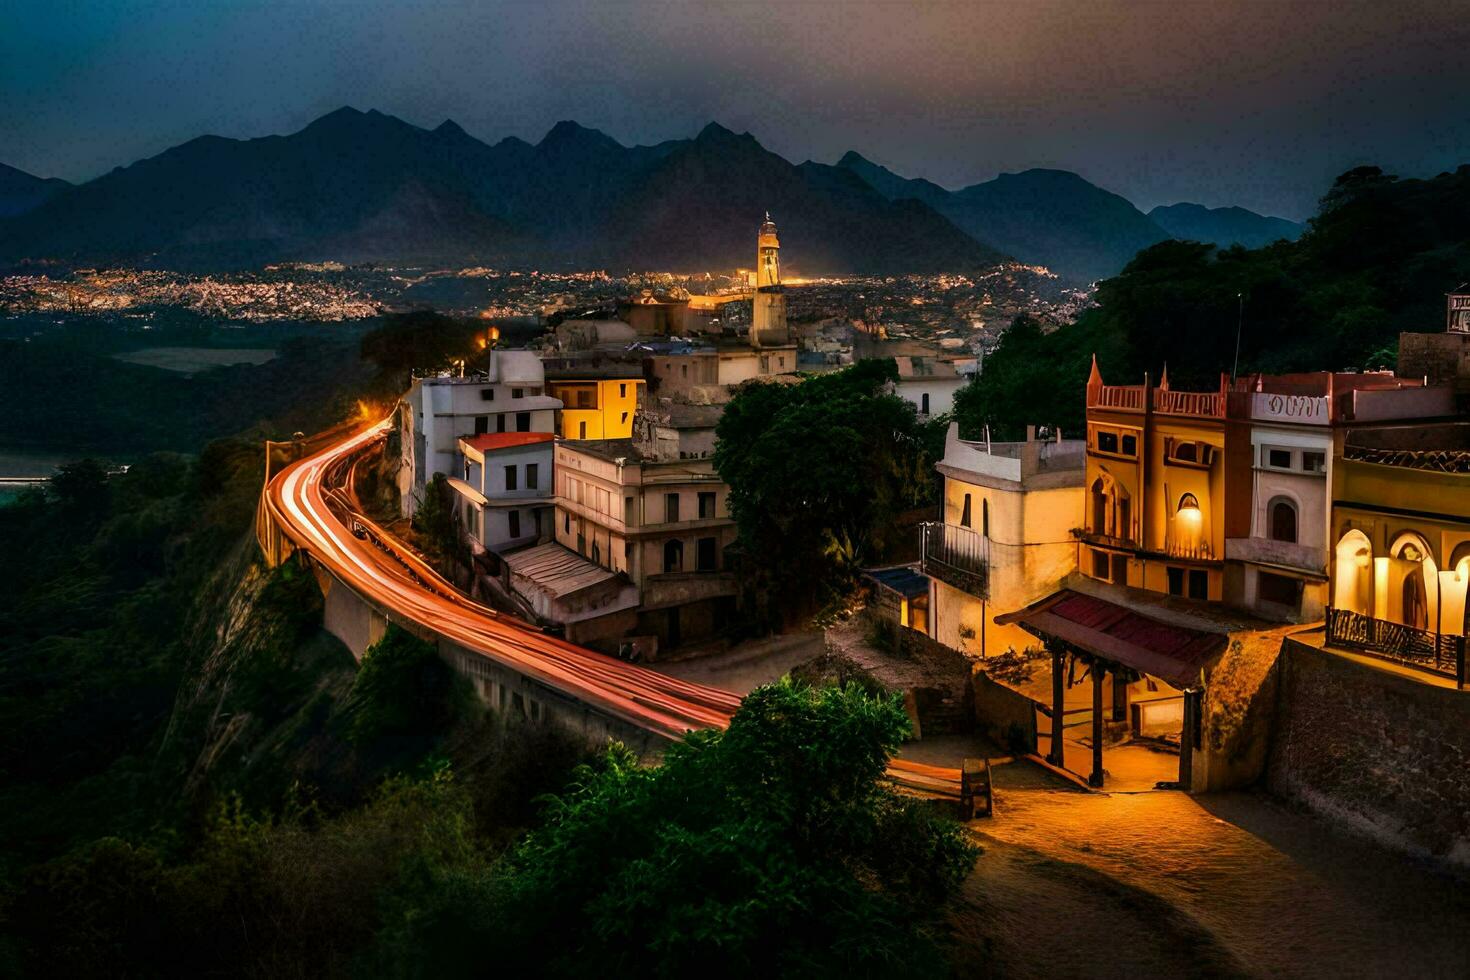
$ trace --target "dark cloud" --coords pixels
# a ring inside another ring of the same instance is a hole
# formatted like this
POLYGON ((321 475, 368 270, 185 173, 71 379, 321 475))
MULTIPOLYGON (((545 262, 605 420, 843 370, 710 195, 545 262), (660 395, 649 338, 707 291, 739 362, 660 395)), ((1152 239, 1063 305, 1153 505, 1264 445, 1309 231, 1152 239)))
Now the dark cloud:
POLYGON ((955 186, 1032 165, 1070 168, 1147 206, 1187 199, 1303 217, 1335 173, 1366 161, 1403 173, 1432 173, 1470 160, 1470 22, 1454 4, 1415 2, 911 2, 523 2, 397 3, 384 0, 300 0, 296 2, 11 0, 0 43, 0 160, 45 175, 86 178, 204 132, 243 137, 292 130, 340 104, 379 108, 427 126, 452 117, 483 139, 512 135, 535 140, 559 118, 575 118, 631 143, 690 135, 711 118, 750 132, 790 159, 832 160, 851 147, 899 171, 955 186))

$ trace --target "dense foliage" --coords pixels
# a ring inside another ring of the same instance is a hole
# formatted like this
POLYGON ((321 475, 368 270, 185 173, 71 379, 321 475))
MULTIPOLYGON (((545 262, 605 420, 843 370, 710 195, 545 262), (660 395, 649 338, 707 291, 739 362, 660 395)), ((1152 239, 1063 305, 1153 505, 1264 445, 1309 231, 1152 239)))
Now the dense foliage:
POLYGON ((898 378, 892 359, 863 361, 842 371, 807 378, 796 384, 750 383, 739 389, 719 420, 714 465, 730 488, 729 505, 746 559, 788 615, 802 613, 846 586, 857 569, 894 544, 895 515, 930 500, 935 490, 933 427, 921 424, 912 406, 894 395, 888 386, 898 378))
POLYGON ((1234 367, 1239 326, 1239 371, 1275 372, 1393 367, 1399 332, 1442 330, 1444 295, 1470 277, 1470 165, 1456 171, 1425 180, 1394 178, 1371 166, 1351 171, 1337 179, 1303 237, 1252 251, 1169 240, 1141 252, 1119 276, 1099 284, 1096 306, 1072 324, 1048 333, 1026 321, 1004 336, 998 349, 987 358, 980 379, 957 397, 956 415, 966 436, 978 436, 988 424, 996 438, 1015 438, 1027 424, 1061 425, 1065 431, 1080 432, 1084 385, 1094 351, 1108 383, 1139 384, 1147 371, 1156 380, 1166 365, 1175 388, 1213 389, 1234 367))

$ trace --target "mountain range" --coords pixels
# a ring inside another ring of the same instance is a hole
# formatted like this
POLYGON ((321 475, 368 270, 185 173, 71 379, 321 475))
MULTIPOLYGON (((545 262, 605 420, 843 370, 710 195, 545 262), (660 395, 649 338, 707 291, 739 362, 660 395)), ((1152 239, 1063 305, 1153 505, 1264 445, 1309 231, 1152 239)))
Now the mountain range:
POLYGON ((52 196, 71 186, 68 182, 55 178, 40 178, 0 162, 0 218, 15 216, 37 208, 52 196))
MULTIPOLYGON (((535 145, 513 137, 485 144, 450 121, 428 130, 379 112, 342 108, 289 135, 240 140, 206 135, 76 186, 0 167, 0 259, 144 265, 188 270, 236 268, 289 260, 458 262, 567 268, 724 269, 752 264, 756 229, 767 210, 777 219, 788 267, 799 272, 884 274, 975 271, 1011 257, 1047 266, 1071 281, 1086 281, 1116 273, 1140 249, 1174 234, 1124 199, 1063 170, 1029 170, 951 192, 925 180, 905 179, 851 151, 835 165, 790 163, 752 138, 711 123, 693 138, 632 147, 571 121, 559 122, 535 145)), ((1223 226, 1247 228, 1251 212, 1231 211, 1223 226)))
POLYGON ((1240 207, 1207 208, 1194 203, 1179 203, 1173 205, 1155 207, 1147 213, 1150 218, 1174 238, 1213 243, 1221 247, 1237 245, 1252 249, 1259 248, 1279 240, 1293 241, 1304 231, 1304 225, 1283 218, 1264 216, 1240 207))

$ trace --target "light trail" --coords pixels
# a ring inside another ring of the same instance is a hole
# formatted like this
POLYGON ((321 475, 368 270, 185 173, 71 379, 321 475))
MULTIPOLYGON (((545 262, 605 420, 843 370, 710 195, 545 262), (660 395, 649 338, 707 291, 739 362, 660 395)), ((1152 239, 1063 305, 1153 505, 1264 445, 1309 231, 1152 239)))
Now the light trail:
MULTIPOLYGON (((691 730, 726 727, 740 703, 739 695, 679 679, 572 644, 522 621, 474 602, 378 525, 359 513, 350 489, 357 458, 387 434, 388 419, 283 467, 265 486, 266 505, 273 519, 288 538, 365 601, 432 631, 473 652, 644 731, 676 740, 691 730), (361 539, 353 532, 354 523, 365 532, 361 539)), ((890 762, 888 778, 906 789, 941 795, 958 795, 959 772, 894 759, 890 762)))

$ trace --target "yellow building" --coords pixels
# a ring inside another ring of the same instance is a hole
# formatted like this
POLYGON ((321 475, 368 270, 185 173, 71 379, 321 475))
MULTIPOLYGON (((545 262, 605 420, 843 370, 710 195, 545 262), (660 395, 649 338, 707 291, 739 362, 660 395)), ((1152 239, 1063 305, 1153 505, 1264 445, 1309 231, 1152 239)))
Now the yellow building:
POLYGON ((1464 683, 1466 637, 1470 630, 1466 599, 1470 576, 1470 423, 1393 425, 1356 430, 1339 437, 1341 449, 1333 470, 1331 606, 1328 613, 1328 644, 1369 653, 1464 683))
POLYGON ((952 648, 983 658, 1036 645, 1034 639, 1019 627, 998 625, 993 618, 1049 594, 1076 565, 1076 544, 1070 534, 1079 524, 1082 506, 1083 446, 1081 440, 1039 441, 1031 429, 1025 442, 994 443, 960 440, 957 425, 949 425, 944 458, 937 468, 944 478, 943 522, 922 527, 922 568, 932 581, 930 596, 908 600, 902 621, 952 648))
POLYGON ((1096 579, 1173 595, 1215 601, 1223 599, 1225 539, 1249 528, 1249 480, 1236 501, 1226 499, 1227 468, 1249 470, 1249 443, 1232 447, 1247 453, 1240 461, 1227 454, 1227 386, 1223 377, 1218 392, 1186 392, 1170 390, 1166 375, 1159 385, 1105 386, 1095 364, 1087 388, 1087 447, 1082 570, 1096 579))
POLYGON ((631 437, 633 418, 644 381, 641 375, 631 376, 627 365, 615 365, 608 369, 600 369, 596 366, 565 369, 547 368, 547 393, 563 402, 558 431, 564 438, 578 440, 624 439, 631 437))

